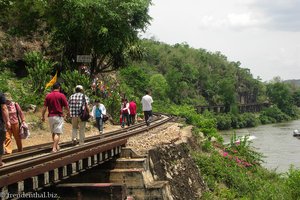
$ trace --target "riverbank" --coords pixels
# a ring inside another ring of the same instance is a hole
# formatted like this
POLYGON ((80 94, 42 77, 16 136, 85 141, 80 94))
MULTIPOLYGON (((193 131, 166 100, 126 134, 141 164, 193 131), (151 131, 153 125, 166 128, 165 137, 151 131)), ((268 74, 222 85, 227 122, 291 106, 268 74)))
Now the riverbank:
POLYGON ((270 170, 276 170, 277 173, 286 173, 292 164, 297 168, 300 168, 300 158, 299 154, 300 150, 300 140, 292 136, 294 129, 299 129, 300 125, 300 120, 295 120, 293 121, 275 124, 263 125, 252 128, 239 129, 235 130, 227 131, 222 131, 221 134, 225 142, 230 140, 230 136, 235 132, 237 136, 250 135, 256 136, 256 139, 252 141, 251 146, 253 146, 257 152, 261 152, 264 156, 262 166, 263 166, 270 170))

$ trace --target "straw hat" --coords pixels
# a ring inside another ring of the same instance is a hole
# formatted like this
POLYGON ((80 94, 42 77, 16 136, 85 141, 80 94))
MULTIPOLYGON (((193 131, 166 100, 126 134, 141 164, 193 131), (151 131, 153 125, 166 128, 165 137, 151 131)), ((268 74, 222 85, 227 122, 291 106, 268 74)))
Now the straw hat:
POLYGON ((5 92, 7 93, 4 93, 6 100, 12 101, 13 100, 11 94, 9 92, 5 92))

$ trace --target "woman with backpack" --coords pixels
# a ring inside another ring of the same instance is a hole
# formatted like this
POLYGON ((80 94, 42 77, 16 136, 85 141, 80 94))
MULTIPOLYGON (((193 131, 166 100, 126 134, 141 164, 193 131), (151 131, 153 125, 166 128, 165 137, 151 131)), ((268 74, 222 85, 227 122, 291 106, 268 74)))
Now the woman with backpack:
POLYGON ((100 101, 98 98, 96 101, 95 99, 95 104, 92 109, 92 115, 95 120, 96 120, 96 124, 100 134, 101 136, 103 133, 103 125, 104 123, 103 118, 105 114, 106 116, 106 109, 104 105, 100 103, 100 101))

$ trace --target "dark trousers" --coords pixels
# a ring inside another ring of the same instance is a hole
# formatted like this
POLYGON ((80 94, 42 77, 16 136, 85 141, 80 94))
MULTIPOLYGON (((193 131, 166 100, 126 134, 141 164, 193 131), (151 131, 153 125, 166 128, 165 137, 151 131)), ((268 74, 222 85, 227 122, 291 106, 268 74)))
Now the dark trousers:
POLYGON ((100 117, 96 117, 96 124, 99 131, 103 131, 103 119, 100 117))
POLYGON ((134 115, 130 114, 129 119, 130 117, 130 122, 132 125, 135 124, 135 116, 137 115, 133 114, 134 115))
POLYGON ((144 116, 146 124, 149 126, 152 119, 152 110, 150 111, 144 111, 144 116))
POLYGON ((122 113, 122 127, 126 126, 125 125, 125 119, 126 117, 126 122, 127 126, 130 126, 130 122, 129 115, 128 113, 122 113))

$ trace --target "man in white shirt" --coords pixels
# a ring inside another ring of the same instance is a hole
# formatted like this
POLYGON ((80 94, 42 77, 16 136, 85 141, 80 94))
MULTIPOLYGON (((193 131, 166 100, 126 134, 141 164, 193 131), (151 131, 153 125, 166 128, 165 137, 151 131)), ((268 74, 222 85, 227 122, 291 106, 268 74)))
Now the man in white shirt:
POLYGON ((147 125, 148 126, 149 126, 152 119, 152 106, 153 100, 151 96, 150 97, 150 93, 149 91, 145 91, 146 95, 142 97, 142 102, 141 100, 142 106, 142 107, 144 114, 145 121, 147 125))

